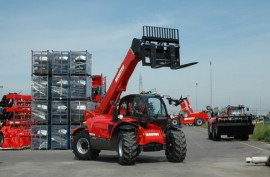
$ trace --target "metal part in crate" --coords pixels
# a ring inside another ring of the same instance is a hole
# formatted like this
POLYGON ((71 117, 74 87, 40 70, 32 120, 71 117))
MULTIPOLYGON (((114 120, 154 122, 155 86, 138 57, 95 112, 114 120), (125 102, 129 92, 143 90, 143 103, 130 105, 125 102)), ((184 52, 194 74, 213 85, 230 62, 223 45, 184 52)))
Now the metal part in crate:
POLYGON ((48 123, 48 101, 44 100, 34 100, 36 101, 32 101, 31 106, 31 120, 34 122, 40 123, 44 123, 44 124, 48 123))
POLYGON ((66 51, 52 51, 52 73, 53 75, 58 74, 67 74, 69 73, 70 59, 70 52, 66 51))
POLYGON ((70 115, 71 121, 69 122, 76 124, 80 123, 84 121, 85 121, 84 116, 84 111, 87 110, 94 110, 99 104, 94 102, 88 101, 70 101, 70 115))
POLYGON ((35 149, 42 150, 48 149, 48 126, 46 125, 35 125, 31 127, 31 149, 35 149))
POLYGON ((33 75, 32 78, 32 94, 31 94, 33 99, 35 100, 36 99, 47 99, 48 97, 48 76, 39 76, 33 75))
POLYGON ((70 73, 72 75, 76 74, 91 75, 92 73, 91 69, 92 61, 91 54, 90 54, 86 51, 71 51, 70 54, 70 73))
POLYGON ((70 98, 79 99, 83 99, 92 97, 91 96, 91 85, 92 87, 91 77, 89 76, 71 76, 70 79, 70 94, 71 92, 70 98))
POLYGON ((50 73, 50 67, 51 53, 48 51, 32 51, 32 74, 41 75, 45 75, 50 73))
POLYGON ((52 101, 51 104, 51 123, 54 124, 68 124, 68 101, 52 101))
POLYGON ((54 99, 64 99, 69 97, 68 95, 69 85, 68 76, 64 75, 65 76, 57 76, 53 75, 52 78, 51 92, 53 100, 54 99))
POLYGON ((70 137, 68 130, 69 125, 51 125, 51 149, 69 149, 69 146, 68 142, 70 137))
POLYGON ((70 126, 68 125, 51 125, 51 128, 50 125, 36 125, 31 127, 31 149, 41 150, 52 149, 69 149, 71 145, 70 132, 72 132, 72 130, 67 131, 70 126), (50 140, 51 147, 48 147, 49 142, 50 140), (49 134, 51 138, 49 141, 49 134), (51 129, 51 132, 48 131, 51 129))

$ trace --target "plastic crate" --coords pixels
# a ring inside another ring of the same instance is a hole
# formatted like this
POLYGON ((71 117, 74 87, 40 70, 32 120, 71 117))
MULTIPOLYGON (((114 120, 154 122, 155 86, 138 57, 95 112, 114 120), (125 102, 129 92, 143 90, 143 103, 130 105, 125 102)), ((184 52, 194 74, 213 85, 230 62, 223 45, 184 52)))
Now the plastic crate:
POLYGON ((31 149, 41 150, 45 150, 48 149, 48 126, 46 125, 33 125, 35 126, 31 126, 31 149))
POLYGON ((73 75, 79 74, 86 75, 91 75, 92 58, 91 54, 90 54, 86 51, 71 51, 70 54, 70 60, 71 58, 70 65, 70 74, 73 75))
POLYGON ((50 69, 51 53, 48 51, 32 51, 32 74, 40 75, 49 74, 51 73, 50 69))

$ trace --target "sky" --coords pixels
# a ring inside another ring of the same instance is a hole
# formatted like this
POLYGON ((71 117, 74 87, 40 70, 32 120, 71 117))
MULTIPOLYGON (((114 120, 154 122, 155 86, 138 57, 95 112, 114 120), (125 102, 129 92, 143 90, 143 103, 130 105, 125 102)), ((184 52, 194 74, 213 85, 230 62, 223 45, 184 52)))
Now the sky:
MULTIPOLYGON (((38 51, 48 50, 63 51, 79 51, 88 50, 93 56, 93 74, 102 74, 107 76, 107 88, 130 47, 133 38, 141 38, 143 25, 173 28, 179 29, 180 39, 180 54, 181 64, 192 62, 199 62, 199 64, 179 70, 172 70, 168 68, 152 69, 148 67, 144 67, 139 63, 130 79, 126 92, 122 96, 133 93, 139 93, 139 76, 142 75, 142 86, 144 90, 156 89, 160 95, 169 95, 174 98, 189 97, 193 109, 199 111, 211 104, 211 94, 213 107, 224 107, 228 105, 235 105, 242 104, 259 114, 267 114, 270 110, 270 81, 269 77, 270 55, 270 0, 228 0, 224 1, 206 0, 138 0, 134 1, 122 0, 11 0, 0 0, 0 84, 3 88, 0 95, 12 92, 31 94, 31 50, 38 51), (212 87, 210 80, 212 75, 212 87)), ((168 110, 172 113, 178 112, 179 107, 169 106, 168 110)))

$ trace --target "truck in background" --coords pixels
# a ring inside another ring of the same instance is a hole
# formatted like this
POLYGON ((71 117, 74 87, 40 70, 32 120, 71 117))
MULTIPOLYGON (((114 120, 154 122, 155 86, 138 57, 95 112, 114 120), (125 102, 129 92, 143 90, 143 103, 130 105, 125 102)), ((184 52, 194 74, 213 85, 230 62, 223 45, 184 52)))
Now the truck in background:
MULTIPOLYGON (((243 105, 233 106, 228 105, 225 110, 225 113, 217 113, 216 116, 212 117, 208 119, 208 137, 209 139, 213 139, 215 141, 220 141, 221 139, 221 135, 227 135, 228 137, 232 137, 243 140, 248 140, 250 134, 253 134, 254 129, 253 118, 254 116, 245 112, 245 108, 243 105)), ((248 107, 246 110, 249 111, 248 107)))

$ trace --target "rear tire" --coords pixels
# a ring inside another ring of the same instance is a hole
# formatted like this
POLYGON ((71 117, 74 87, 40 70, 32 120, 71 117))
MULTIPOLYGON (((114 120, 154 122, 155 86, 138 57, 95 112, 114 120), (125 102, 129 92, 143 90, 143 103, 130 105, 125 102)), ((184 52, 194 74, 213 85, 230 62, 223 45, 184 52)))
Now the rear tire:
POLYGON ((174 131, 172 131, 172 130, 168 132, 166 138, 166 156, 168 160, 168 161, 173 162, 183 162, 186 156, 186 150, 187 152, 186 145, 186 141, 185 136, 182 130, 174 131))
POLYGON ((0 148, 4 142, 4 137, 2 132, 0 132, 0 148))
POLYGON ((218 134, 218 130, 216 126, 217 125, 213 125, 213 132, 212 130, 213 136, 213 140, 216 141, 220 141, 221 140, 221 136, 222 135, 218 134))
POLYGON ((79 131, 81 132, 76 133, 74 141, 74 145, 73 152, 78 159, 83 160, 94 160, 99 156, 100 150, 96 150, 91 148, 90 139, 90 138, 87 132, 83 131, 79 131))
POLYGON ((134 165, 136 158, 138 155, 138 146, 136 142, 136 136, 134 132, 130 132, 120 131, 118 137, 118 149, 117 147, 118 158, 119 164, 124 165, 134 165))
POLYGON ((213 135, 210 131, 210 124, 208 122, 208 139, 213 139, 213 135))
POLYGON ((195 125, 198 126, 202 126, 204 124, 204 120, 201 118, 197 118, 195 121, 195 125))
POLYGON ((246 141, 249 139, 249 134, 246 134, 241 136, 241 140, 246 141))

